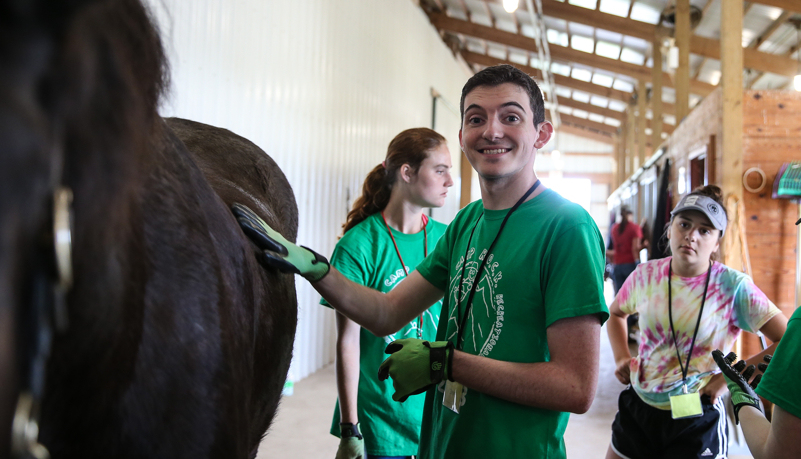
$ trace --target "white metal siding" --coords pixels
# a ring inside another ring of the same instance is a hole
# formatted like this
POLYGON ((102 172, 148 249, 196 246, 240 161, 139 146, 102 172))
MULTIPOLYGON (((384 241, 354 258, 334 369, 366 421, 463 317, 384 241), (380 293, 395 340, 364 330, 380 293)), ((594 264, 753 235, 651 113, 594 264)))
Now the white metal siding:
MULTIPOLYGON (((421 10, 410 1, 316 0, 148 0, 159 22, 172 66, 172 90, 162 109, 162 115, 184 117, 228 129, 253 141, 275 159, 292 183, 300 212, 298 241, 325 254, 331 254, 350 203, 358 196, 365 174, 383 159, 388 142, 404 128, 432 125, 432 87, 452 105, 458 107, 459 94, 468 74, 451 55, 421 10)), ((319 295, 300 277, 298 283, 299 320, 291 376, 296 381, 333 361, 335 337, 334 313, 318 304, 319 295)), ((438 103, 438 130, 446 134, 454 161, 454 186, 447 207, 434 212, 435 218, 448 222, 458 206, 458 117, 438 103)))

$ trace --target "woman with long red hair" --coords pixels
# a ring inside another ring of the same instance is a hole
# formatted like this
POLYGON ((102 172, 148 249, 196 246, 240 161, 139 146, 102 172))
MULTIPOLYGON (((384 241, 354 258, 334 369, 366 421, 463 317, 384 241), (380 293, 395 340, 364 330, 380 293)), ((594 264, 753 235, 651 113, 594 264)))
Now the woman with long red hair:
MULTIPOLYGON (((445 138, 431 129, 415 128, 401 132, 390 142, 385 160, 370 172, 364 182, 362 196, 356 201, 343 226, 344 232, 333 253, 330 264, 351 280, 385 293, 393 289, 432 251, 447 226, 426 217, 423 209, 444 206, 448 190, 453 184, 450 174, 451 161, 445 138)), ((435 341, 441 306, 441 300, 393 335, 377 337, 337 312, 337 383, 339 396, 330 433, 341 438, 337 459, 410 457, 417 454, 424 399, 423 395, 409 397, 403 404, 392 401, 393 388, 390 380, 378 381, 378 367, 386 357, 384 351, 387 345, 396 339, 411 337, 435 341)))

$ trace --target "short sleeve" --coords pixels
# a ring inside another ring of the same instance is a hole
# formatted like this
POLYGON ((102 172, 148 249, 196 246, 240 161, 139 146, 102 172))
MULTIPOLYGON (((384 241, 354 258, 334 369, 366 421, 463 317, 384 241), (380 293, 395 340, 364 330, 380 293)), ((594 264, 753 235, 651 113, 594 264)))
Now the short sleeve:
POLYGON ((634 226, 635 230, 635 236, 639 239, 641 239, 643 236, 642 229, 639 225, 636 225, 634 226))
POLYGON ((452 232, 449 228, 439 240, 434 250, 418 265, 416 269, 421 275, 425 279, 443 292, 447 290, 449 281, 450 241, 452 232))
MULTIPOLYGON (((345 248, 338 244, 331 257, 330 264, 334 267, 344 276, 348 279, 358 284, 363 285, 367 285, 368 274, 365 269, 366 265, 363 260, 359 260, 355 257, 345 248)), ((320 304, 331 307, 329 303, 325 298, 321 298, 320 304)))
POLYGON ((547 258, 547 266, 543 267, 545 292, 544 297, 546 308, 546 327, 561 319, 592 314, 600 314, 602 323, 608 319, 609 314, 603 295, 603 276, 605 260, 602 237, 594 223, 582 222, 556 236, 547 258))
POLYGON ((637 312, 637 305, 638 303, 636 295, 637 291, 636 287, 637 281, 641 274, 641 267, 644 265, 639 265, 632 274, 628 276, 619 290, 616 298, 618 303, 618 306, 623 313, 631 315, 637 312))
POLYGON ((737 326, 743 330, 755 333, 771 319, 781 312, 752 281, 749 277, 744 276, 738 287, 734 299, 734 307, 736 318, 737 326))

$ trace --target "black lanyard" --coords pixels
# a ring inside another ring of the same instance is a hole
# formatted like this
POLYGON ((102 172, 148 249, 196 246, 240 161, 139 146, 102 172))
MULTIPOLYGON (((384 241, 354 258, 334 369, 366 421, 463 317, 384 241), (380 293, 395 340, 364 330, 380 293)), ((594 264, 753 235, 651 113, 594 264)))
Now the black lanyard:
POLYGON ((541 182, 539 178, 516 203, 509 211, 502 222, 497 234, 490 246, 485 257, 481 261, 468 296, 466 308, 464 316, 461 316, 462 285, 464 281, 464 276, 467 266, 467 259, 473 235, 478 224, 483 216, 482 212, 473 227, 470 235, 464 257, 460 282, 456 299, 457 303, 457 318, 459 325, 457 332, 456 348, 460 350, 463 348, 463 331, 466 324, 466 320, 472 307, 472 302, 480 277, 482 271, 488 259, 508 220, 514 211, 537 189, 541 182))
MULTIPOLYGON (((408 271, 402 257, 392 232, 382 212, 381 215, 391 239, 405 274, 408 278, 408 271)), ((424 213, 421 218, 423 224, 424 240, 424 258, 427 257, 427 232, 426 227, 428 220, 424 213)), ((418 328, 417 332, 418 338, 422 339, 423 327, 423 313, 420 314, 418 321, 418 328)))
POLYGON ((672 267, 672 258, 669 267, 668 285, 669 307, 669 316, 670 326, 679 364, 682 372, 682 380, 686 388, 686 380, 689 369, 690 362, 694 346, 699 328, 707 293, 708 286, 711 275, 712 262, 711 262, 708 270, 698 318, 687 360, 687 364, 686 367, 682 366, 675 330, 673 326, 672 315, 672 291, 671 287, 672 267))

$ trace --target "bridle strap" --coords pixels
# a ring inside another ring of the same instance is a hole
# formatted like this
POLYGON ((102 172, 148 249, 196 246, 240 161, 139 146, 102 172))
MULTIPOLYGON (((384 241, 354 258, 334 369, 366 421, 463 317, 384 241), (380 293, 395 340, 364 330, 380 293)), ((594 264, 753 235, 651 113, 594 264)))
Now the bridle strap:
POLYGON ((71 189, 63 186, 64 156, 61 144, 57 139, 62 139, 60 124, 55 122, 53 146, 51 150, 50 182, 53 193, 49 205, 52 216, 47 220, 52 225, 41 228, 43 245, 36 246, 29 294, 30 300, 19 315, 28 322, 20 325, 25 328, 21 336, 27 341, 21 346, 24 352, 21 368, 22 383, 12 424, 11 441, 11 458, 21 458, 50 459, 49 451, 38 442, 40 406, 44 395, 46 375, 46 368, 50 355, 54 333, 65 333, 69 326, 66 297, 73 284, 72 230, 73 226, 72 208, 73 194, 71 189))

